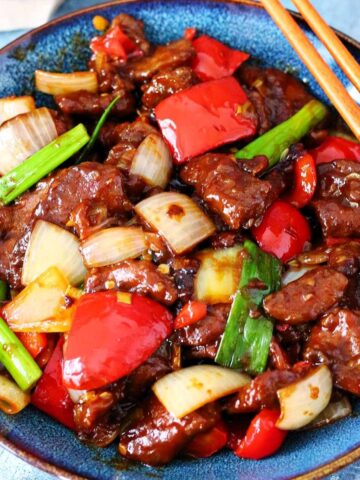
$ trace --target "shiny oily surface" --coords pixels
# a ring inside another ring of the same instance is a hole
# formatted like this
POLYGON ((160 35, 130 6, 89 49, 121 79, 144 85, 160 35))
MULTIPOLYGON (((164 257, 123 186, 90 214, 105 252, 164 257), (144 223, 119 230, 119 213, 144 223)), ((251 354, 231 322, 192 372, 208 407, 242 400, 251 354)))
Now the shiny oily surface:
MULTIPOLYGON (((0 97, 12 94, 25 94, 33 90, 32 76, 35 68, 55 69, 68 71, 82 69, 89 54, 87 42, 96 33, 91 22, 96 13, 111 18, 121 12, 133 14, 145 20, 147 32, 151 40, 161 43, 181 36, 183 28, 193 25, 238 49, 243 49, 259 59, 263 64, 289 70, 308 83, 317 96, 324 99, 322 92, 265 12, 255 7, 217 2, 193 0, 142 2, 108 7, 99 7, 79 18, 67 20, 29 38, 0 55, 0 97)), ((192 479, 225 480, 231 478, 240 478, 244 480, 284 479, 304 474, 327 464, 360 446, 359 419, 355 416, 318 431, 310 431, 289 435, 285 446, 276 456, 257 462, 242 460, 225 451, 215 457, 204 460, 177 460, 167 467, 159 469, 129 464, 118 457, 115 446, 102 450, 95 450, 79 443, 74 434, 32 407, 15 417, 10 417, 0 414, 0 431, 13 445, 71 473, 61 473, 64 479, 72 474, 95 479, 113 480, 164 479, 175 480, 192 479)), ((326 59, 330 57, 309 32, 310 37, 326 59)), ((309 478, 318 478, 333 471, 326 469, 316 474, 310 474, 309 478)), ((360 52, 355 46, 351 46, 352 53, 360 60, 360 52)), ((360 414, 359 402, 355 407, 355 413, 360 414)), ((40 94, 40 101, 49 100, 40 94)), ((346 86, 350 83, 340 75, 346 86)))

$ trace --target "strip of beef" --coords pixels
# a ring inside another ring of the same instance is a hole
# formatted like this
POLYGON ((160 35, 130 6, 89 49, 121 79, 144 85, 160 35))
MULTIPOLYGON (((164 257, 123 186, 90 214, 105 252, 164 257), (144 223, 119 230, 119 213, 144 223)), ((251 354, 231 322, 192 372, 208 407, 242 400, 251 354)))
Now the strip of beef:
POLYGON ((360 236, 360 208, 358 207, 353 208, 351 207, 345 206, 337 200, 327 199, 322 199, 318 200, 314 200, 312 203, 313 208, 322 228, 323 235, 326 237, 343 237, 360 236))
POLYGON ((216 356, 219 345, 219 340, 216 340, 214 343, 203 346, 191 347, 185 350, 184 354, 186 359, 191 360, 214 360, 216 356))
POLYGON ((285 352, 290 364, 294 364, 302 360, 302 355, 304 346, 308 339, 310 335, 311 329, 313 325, 310 323, 306 323, 291 325, 289 323, 283 324, 277 323, 275 326, 275 333, 274 337, 278 342, 280 346, 285 352))
POLYGON ((151 54, 142 58, 131 61, 127 65, 126 70, 130 78, 138 82, 143 82, 148 81, 157 74, 161 72, 179 67, 188 65, 195 54, 195 51, 190 41, 185 39, 179 39, 181 40, 174 41, 166 45, 157 46, 151 54))
POLYGON ((214 343, 222 335, 224 331, 230 307, 228 304, 219 304, 208 307, 208 313, 206 317, 199 321, 186 327, 180 329, 176 331, 173 338, 175 342, 181 345, 193 347, 204 346, 214 343))
POLYGON ((165 342, 153 355, 127 377, 119 380, 106 387, 96 390, 87 392, 81 395, 74 407, 74 418, 78 434, 81 440, 99 446, 104 446, 109 443, 108 439, 114 440, 113 435, 118 435, 120 431, 119 427, 122 419, 126 416, 136 401, 144 395, 147 390, 153 383, 166 374, 171 372, 171 353, 169 345, 165 342), (111 420, 114 424, 109 424, 111 420))
POLYGON ((177 298, 177 291, 170 277, 160 272, 152 262, 145 260, 126 260, 118 263, 114 265, 91 269, 85 280, 85 290, 87 293, 112 289, 118 289, 149 296, 159 302, 169 305, 173 304, 177 298))
POLYGON ((277 320, 294 324, 306 322, 314 320, 340 301, 344 293, 348 283, 348 279, 342 274, 328 267, 321 267, 311 270, 297 280, 290 283, 278 291, 266 297, 263 304, 264 309, 269 315, 277 320))
POLYGON ((359 272, 360 266, 360 243, 355 241, 349 241, 342 244, 333 247, 329 249, 328 260, 328 265, 333 268, 347 276, 351 276, 359 272))
POLYGON ((169 463, 190 441, 196 434, 207 431, 215 425, 220 418, 220 408, 215 404, 209 404, 192 413, 187 415, 181 419, 172 416, 158 400, 152 395, 144 401, 135 414, 135 418, 128 428, 120 437, 119 451, 121 455, 131 460, 139 461, 143 463, 156 466, 169 463))
POLYGON ((196 191, 213 211, 218 214, 221 218, 230 228, 237 229, 241 227, 248 228, 255 224, 269 206, 273 200, 271 182, 260 180, 252 175, 241 170, 232 157, 224 154, 207 154, 189 161, 181 172, 181 178, 190 185, 194 186, 196 191))
POLYGON ((118 94, 120 98, 112 110, 112 115, 122 118, 135 112, 136 108, 136 103, 132 94, 125 89, 122 90, 118 90, 113 93, 106 93, 100 94, 82 91, 61 95, 56 95, 54 98, 56 104, 63 113, 70 115, 77 115, 87 117, 99 117, 114 99, 118 94))
POLYGON ((98 52, 92 56, 89 62, 89 70, 96 72, 98 81, 98 89, 101 94, 115 92, 133 92, 136 86, 127 78, 121 75, 121 72, 106 54, 98 52))
POLYGON ((306 370, 301 371, 289 370, 278 370, 268 371, 259 375, 251 381, 251 383, 241 388, 237 394, 226 402, 226 410, 230 413, 242 413, 257 412, 264 408, 276 408, 278 404, 277 390, 297 381, 305 375, 306 370))
POLYGON ((197 78, 192 69, 186 66, 184 67, 180 67, 170 71, 162 72, 154 76, 150 82, 142 86, 141 89, 143 93, 142 100, 142 104, 149 109, 156 107, 156 105, 169 96, 173 94, 181 91, 197 83, 197 78))
POLYGON ((336 236, 341 237, 356 236, 360 236, 360 163, 348 160, 335 160, 334 162, 321 164, 317 167, 318 181, 318 185, 313 206, 316 214, 320 222, 324 236, 336 236))
POLYGON ((112 147, 105 162, 114 165, 126 172, 130 169, 133 158, 139 145, 149 134, 158 133, 155 127, 152 126, 145 117, 141 117, 132 123, 125 123, 114 125, 110 124, 102 129, 101 138, 102 142, 108 147, 112 147))
POLYGON ((360 165, 358 162, 349 160, 336 160, 329 163, 324 163, 317 166, 318 181, 316 193, 316 198, 339 198, 344 205, 355 207, 360 207, 360 165))
POLYGON ((0 208, 0 277, 8 282, 11 288, 21 288, 21 270, 25 253, 32 227, 37 219, 42 219, 66 227, 71 223, 75 230, 79 229, 84 232, 87 227, 93 229, 97 222, 109 217, 119 217, 119 222, 124 214, 131 210, 131 205, 127 199, 123 189, 123 178, 121 172, 114 167, 90 162, 86 162, 80 165, 61 170, 38 184, 36 190, 23 195, 14 205, 0 208), (82 208, 84 208, 83 216, 79 214, 82 208), (89 209, 89 201, 93 207, 89 209), (100 216, 97 211, 103 212, 100 216))
POLYGON ((243 65, 238 74, 241 83, 246 86, 249 90, 248 96, 255 106, 259 119, 260 128, 258 133, 261 134, 280 123, 286 120, 293 115, 308 102, 313 98, 307 91, 303 83, 302 83, 292 76, 274 68, 263 69, 255 66, 243 65))
POLYGON ((254 176, 260 175, 262 173, 269 167, 269 162, 267 157, 263 155, 258 155, 260 156, 256 156, 251 159, 242 160, 238 160, 237 163, 241 169, 248 173, 252 174, 254 176))
POLYGON ((170 262, 170 272, 174 280, 175 285, 178 293, 178 298, 181 303, 184 304, 191 299, 193 295, 194 285, 194 278, 200 266, 200 262, 196 258, 178 257, 174 257, 170 262))
POLYGON ((354 394, 360 396, 360 312, 342 308, 335 309, 317 323, 312 331, 304 353, 304 358, 314 363, 325 363, 329 365, 333 374, 336 386, 354 394))

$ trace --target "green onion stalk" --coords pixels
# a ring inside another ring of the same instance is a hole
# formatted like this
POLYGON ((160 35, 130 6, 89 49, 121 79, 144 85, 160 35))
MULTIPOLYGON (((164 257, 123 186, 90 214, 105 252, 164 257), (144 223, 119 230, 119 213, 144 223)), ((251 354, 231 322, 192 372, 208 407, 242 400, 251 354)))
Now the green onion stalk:
POLYGON ((238 290, 233 301, 225 329, 215 360, 219 364, 232 368, 241 369, 252 374, 261 373, 266 367, 273 330, 273 323, 263 315, 260 309, 264 297, 280 288, 281 280, 281 263, 275 258, 259 249, 253 242, 247 240, 244 244, 244 251, 245 255, 238 290))
POLYGON ((93 132, 89 141, 77 160, 76 159, 75 164, 78 164, 85 160, 85 159, 89 154, 97 140, 101 129, 106 121, 112 110, 121 97, 117 96, 112 101, 104 111, 99 120, 93 132))
POLYGON ((57 138, 34 154, 1 178, 0 179, 0 202, 5 205, 11 202, 68 159, 80 150, 90 140, 84 125, 80 124, 57 138))
POLYGON ((8 326, 4 320, 0 317, 0 361, 8 371, 20 388, 24 391, 31 389, 42 376, 42 371, 15 334, 8 326))
POLYGON ((251 159, 256 156, 265 155, 268 159, 270 167, 274 166, 281 158, 285 151, 293 144, 298 142, 306 135, 317 125, 324 119, 328 112, 327 108, 323 104, 316 100, 312 100, 294 115, 284 122, 278 125, 253 141, 235 154, 238 159, 251 159))

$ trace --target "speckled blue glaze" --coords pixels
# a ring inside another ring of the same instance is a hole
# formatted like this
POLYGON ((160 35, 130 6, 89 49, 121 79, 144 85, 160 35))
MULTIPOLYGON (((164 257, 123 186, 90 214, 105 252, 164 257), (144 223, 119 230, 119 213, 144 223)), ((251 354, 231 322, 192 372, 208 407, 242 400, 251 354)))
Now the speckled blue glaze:
MULTIPOLYGON (((7 51, 0 52, 0 96, 24 94, 33 91, 33 73, 36 68, 63 71, 86 68, 86 61, 89 54, 88 41, 95 32, 90 21, 95 14, 101 14, 109 18, 121 12, 133 14, 145 21, 147 34, 152 41, 162 43, 181 36, 185 27, 193 26, 233 46, 249 52, 262 63, 290 71, 307 83, 314 94, 326 101, 324 94, 265 12, 253 6, 196 0, 142 2, 112 6, 100 6, 91 12, 65 20, 30 36, 7 51)), ((32 407, 13 418, 0 413, 0 433, 17 446, 48 462, 75 474, 95 479, 110 480, 134 480, 147 478, 175 480, 192 479, 223 480, 232 479, 253 480, 284 479, 303 474, 326 464, 360 446, 360 422, 357 416, 360 412, 360 401, 355 406, 355 416, 321 430, 290 435, 284 449, 276 456, 259 462, 242 461, 226 451, 210 459, 198 461, 176 461, 164 468, 157 469, 124 463, 117 454, 115 446, 102 450, 88 447, 80 443, 71 432, 32 407)), ((330 59, 328 54, 306 27, 301 25, 324 57, 330 59)), ((354 94, 354 90, 336 67, 330 62, 351 93, 354 94)), ((350 50, 360 61, 360 50, 354 45, 349 44, 350 50)), ((49 103, 49 97, 37 96, 38 104, 49 103)), ((85 3, 93 4, 93 0, 85 3)))

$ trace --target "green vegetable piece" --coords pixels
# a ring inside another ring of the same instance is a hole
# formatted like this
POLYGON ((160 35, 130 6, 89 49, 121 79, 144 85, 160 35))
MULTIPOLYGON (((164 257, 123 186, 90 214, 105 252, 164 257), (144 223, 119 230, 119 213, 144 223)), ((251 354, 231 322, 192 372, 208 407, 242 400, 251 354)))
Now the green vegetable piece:
POLYGON ((30 157, 4 176, 0 178, 0 201, 3 205, 11 202, 68 159, 77 152, 88 142, 89 138, 84 125, 80 124, 57 138, 30 157))
POLYGON ((88 155, 92 149, 99 135, 100 131, 107 119, 113 108, 120 99, 122 97, 117 96, 108 106, 104 111, 99 120, 93 132, 89 141, 77 160, 76 160, 75 164, 78 164, 85 160, 88 155))
POLYGON ((8 291, 8 287, 5 281, 0 280, 0 301, 3 301, 7 300, 8 291))
POLYGON ((32 388, 42 375, 42 371, 15 334, 8 326, 4 320, 0 317, 0 361, 8 371, 18 385, 22 390, 26 391, 32 388))
POLYGON ((258 310, 265 296, 280 288, 281 282, 281 264, 278 260, 262 251, 252 241, 245 241, 244 248, 246 255, 242 267, 242 271, 238 291, 234 299, 223 336, 216 356, 215 361, 221 365, 233 368, 240 368, 250 373, 261 373, 266 367, 273 327, 272 322, 263 316, 258 310))
POLYGON ((294 115, 284 122, 278 125, 253 141, 235 154, 238 159, 250 159, 259 155, 265 155, 268 159, 270 167, 274 166, 280 159, 284 152, 293 144, 298 142, 307 134, 319 123, 323 120, 327 113, 327 109, 323 104, 316 100, 312 100, 294 115))

